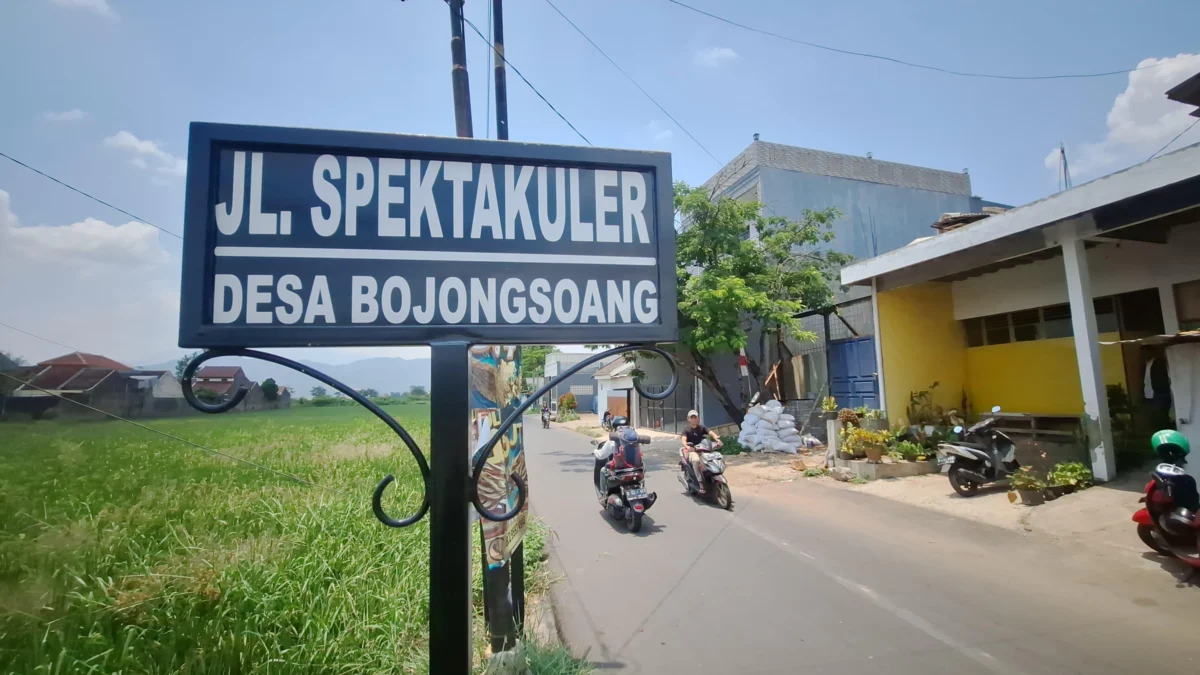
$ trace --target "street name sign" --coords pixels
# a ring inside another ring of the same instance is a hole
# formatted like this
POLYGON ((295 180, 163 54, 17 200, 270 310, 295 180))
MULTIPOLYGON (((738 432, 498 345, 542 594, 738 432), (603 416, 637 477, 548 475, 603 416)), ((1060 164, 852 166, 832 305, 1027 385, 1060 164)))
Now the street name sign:
POLYGON ((275 347, 424 344, 445 339, 491 344, 665 342, 677 340, 675 251, 670 154, 664 153, 407 135, 192 123, 189 143, 179 344, 183 347, 275 347))

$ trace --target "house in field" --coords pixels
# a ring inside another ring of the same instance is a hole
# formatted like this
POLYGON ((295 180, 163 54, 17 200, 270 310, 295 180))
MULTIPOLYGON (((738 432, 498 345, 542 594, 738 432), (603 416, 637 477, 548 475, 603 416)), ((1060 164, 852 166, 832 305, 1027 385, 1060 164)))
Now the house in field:
POLYGON ((235 395, 242 388, 247 392, 236 410, 249 411, 290 407, 291 394, 285 387, 281 387, 275 401, 268 401, 259 383, 251 380, 240 366, 203 366, 197 370, 193 378, 193 391, 209 391, 221 400, 226 400, 235 395))
POLYGON ((39 417, 49 414, 71 416, 94 416, 106 413, 124 416, 136 415, 141 409, 144 396, 139 396, 136 382, 124 376, 133 369, 126 365, 103 356, 79 352, 69 354, 43 361, 22 371, 22 379, 24 383, 14 389, 4 407, 6 412, 12 414, 27 414, 39 417), (63 398, 83 405, 71 405, 63 402, 63 398))
MULTIPOLYGON (((979 219, 843 268, 841 282, 867 291, 876 327, 873 353, 863 356, 878 375, 881 404, 893 421, 905 416, 911 392, 926 390, 936 381, 935 402, 946 408, 959 408, 964 401, 978 413, 998 404, 1011 425, 1017 418, 1046 429, 1042 434, 1082 434, 1094 475, 1104 481, 1144 460, 1151 432, 1172 424, 1200 448, 1200 332, 1200 280, 1200 143, 1014 209, 979 219), (1127 466, 1117 467, 1120 457, 1131 457, 1127 466)), ((1200 461, 1187 466, 1200 471, 1200 461)))

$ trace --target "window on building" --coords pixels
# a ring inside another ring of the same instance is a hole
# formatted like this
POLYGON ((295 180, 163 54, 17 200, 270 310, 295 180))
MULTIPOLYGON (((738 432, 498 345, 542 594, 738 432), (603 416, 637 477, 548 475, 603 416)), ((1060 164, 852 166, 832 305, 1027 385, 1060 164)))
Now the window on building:
POLYGON ((1069 337, 1073 335, 1069 305, 1061 304, 1042 308, 1042 338, 1047 339, 1069 337))
POLYGON ((588 385, 572 385, 569 392, 577 397, 583 395, 589 396, 594 394, 592 386, 588 385))
MULTIPOLYGON (((1070 307, 1068 303, 987 316, 963 321, 967 347, 973 347, 1069 337, 1073 336, 1070 307)), ((1116 332, 1118 328, 1118 315, 1113 297, 1095 299, 1094 306, 1098 333, 1116 332)), ((1197 322, 1200 326, 1200 296, 1197 300, 1197 322)))
POLYGON ((987 344, 991 345, 1004 344, 1011 341, 1010 334, 1009 316, 1007 313, 989 316, 983 318, 984 330, 986 338, 987 344))
POLYGON ((1040 335, 1039 329, 1041 318, 1039 309, 1032 309, 1015 312, 1011 314, 1012 332, 1013 340, 1017 342, 1032 341, 1039 339, 1040 335))
POLYGON ((1200 280, 1175 284, 1174 289, 1176 304, 1176 312, 1179 324, 1181 330, 1195 330, 1200 329, 1200 280))

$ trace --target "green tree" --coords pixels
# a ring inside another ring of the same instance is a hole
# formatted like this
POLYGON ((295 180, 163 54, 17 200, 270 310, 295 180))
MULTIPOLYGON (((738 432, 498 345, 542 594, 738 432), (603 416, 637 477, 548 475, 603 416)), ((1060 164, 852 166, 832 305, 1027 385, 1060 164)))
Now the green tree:
MULTIPOLYGON (((832 223, 842 216, 835 207, 819 211, 805 210, 800 221, 765 215, 759 202, 718 197, 701 188, 694 188, 682 182, 675 185, 675 206, 678 218, 687 226, 677 237, 678 317, 680 328, 679 350, 687 353, 696 364, 696 375, 709 386, 732 419, 740 421, 744 415, 716 374, 711 360, 714 355, 734 353, 747 346, 749 333, 756 328, 761 330, 760 354, 765 353, 768 340, 789 336, 801 340, 816 339, 814 334, 804 332, 796 315, 804 309, 830 305, 838 270, 852 258, 845 254, 820 250, 816 247, 833 239, 832 223)), ((770 368, 748 357, 748 370, 763 390, 770 368)))
POLYGON ((523 377, 540 377, 544 376, 544 368, 547 354, 558 351, 553 345, 526 345, 521 348, 522 369, 523 377))
POLYGON ((201 354, 201 351, 196 351, 181 357, 177 361, 174 368, 174 374, 177 379, 182 379, 185 370, 188 364, 195 358, 201 354))
POLYGON ((261 386, 264 396, 267 401, 273 401, 277 400, 279 392, 279 386, 273 378, 268 378, 262 382, 261 386))
POLYGON ((310 391, 310 395, 314 398, 320 397, 324 397, 327 395, 327 391, 324 387, 320 386, 314 386, 310 391))
POLYGON ((414 397, 422 397, 429 396, 425 387, 420 385, 414 385, 410 387, 409 396, 414 397))
POLYGON ((21 357, 13 353, 4 351, 0 351, 0 370, 14 369, 25 365, 25 360, 21 357))
POLYGON ((370 398, 374 398, 379 396, 379 392, 372 388, 364 388, 359 390, 358 389, 358 393, 366 397, 370 398))

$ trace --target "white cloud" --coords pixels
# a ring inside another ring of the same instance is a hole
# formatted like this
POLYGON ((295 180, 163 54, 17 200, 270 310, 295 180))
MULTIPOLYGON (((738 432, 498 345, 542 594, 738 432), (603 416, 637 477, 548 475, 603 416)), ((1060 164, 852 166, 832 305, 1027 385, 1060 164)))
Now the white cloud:
POLYGON ((153 141, 140 139, 130 132, 123 130, 105 139, 105 145, 133 154, 132 163, 135 167, 145 170, 151 170, 151 159, 153 163, 153 169, 156 173, 169 176, 182 177, 186 175, 186 160, 175 156, 161 148, 159 144, 153 141))
MULTIPOLYGON (((126 363, 142 361, 145 356, 175 349, 178 321, 178 260, 162 247, 158 230, 137 221, 114 225, 91 217, 68 225, 22 225, 10 206, 10 194, 0 189, 0 287, 11 291, 0 295, 0 313, 6 323, 83 350, 104 354, 126 363)), ((33 361, 65 352, 64 348, 0 329, 0 349, 12 350, 33 361)))
MULTIPOLYGON (((1067 147, 1068 165, 1073 177, 1115 170, 1144 160, 1188 127, 1196 119, 1189 115, 1194 108, 1167 99, 1164 92, 1200 70, 1200 54, 1181 54, 1175 57, 1145 59, 1137 65, 1142 69, 1130 72, 1126 89, 1117 95, 1107 116, 1107 134, 1103 140, 1083 143, 1074 148, 1067 147)), ((1059 166, 1057 147, 1044 160, 1046 167, 1057 174, 1059 166)), ((1189 140, 1181 138, 1174 147, 1180 147, 1189 140)))
POLYGON ((699 66, 713 68, 718 67, 726 63, 731 62, 739 58, 738 54, 731 48, 724 47, 707 47, 696 52, 693 58, 694 63, 699 66))
POLYGON ((89 118, 90 114, 78 108, 65 111, 47 111, 42 114, 43 118, 48 121, 58 123, 69 123, 82 121, 89 118))
POLYGON ((647 130, 652 139, 656 142, 662 143, 668 141, 673 137, 674 133, 672 129, 665 126, 657 120, 652 120, 647 126, 647 130))
POLYGON ((64 7, 82 9, 91 11, 111 19, 117 19, 118 16, 106 0, 50 0, 55 4, 64 7))

